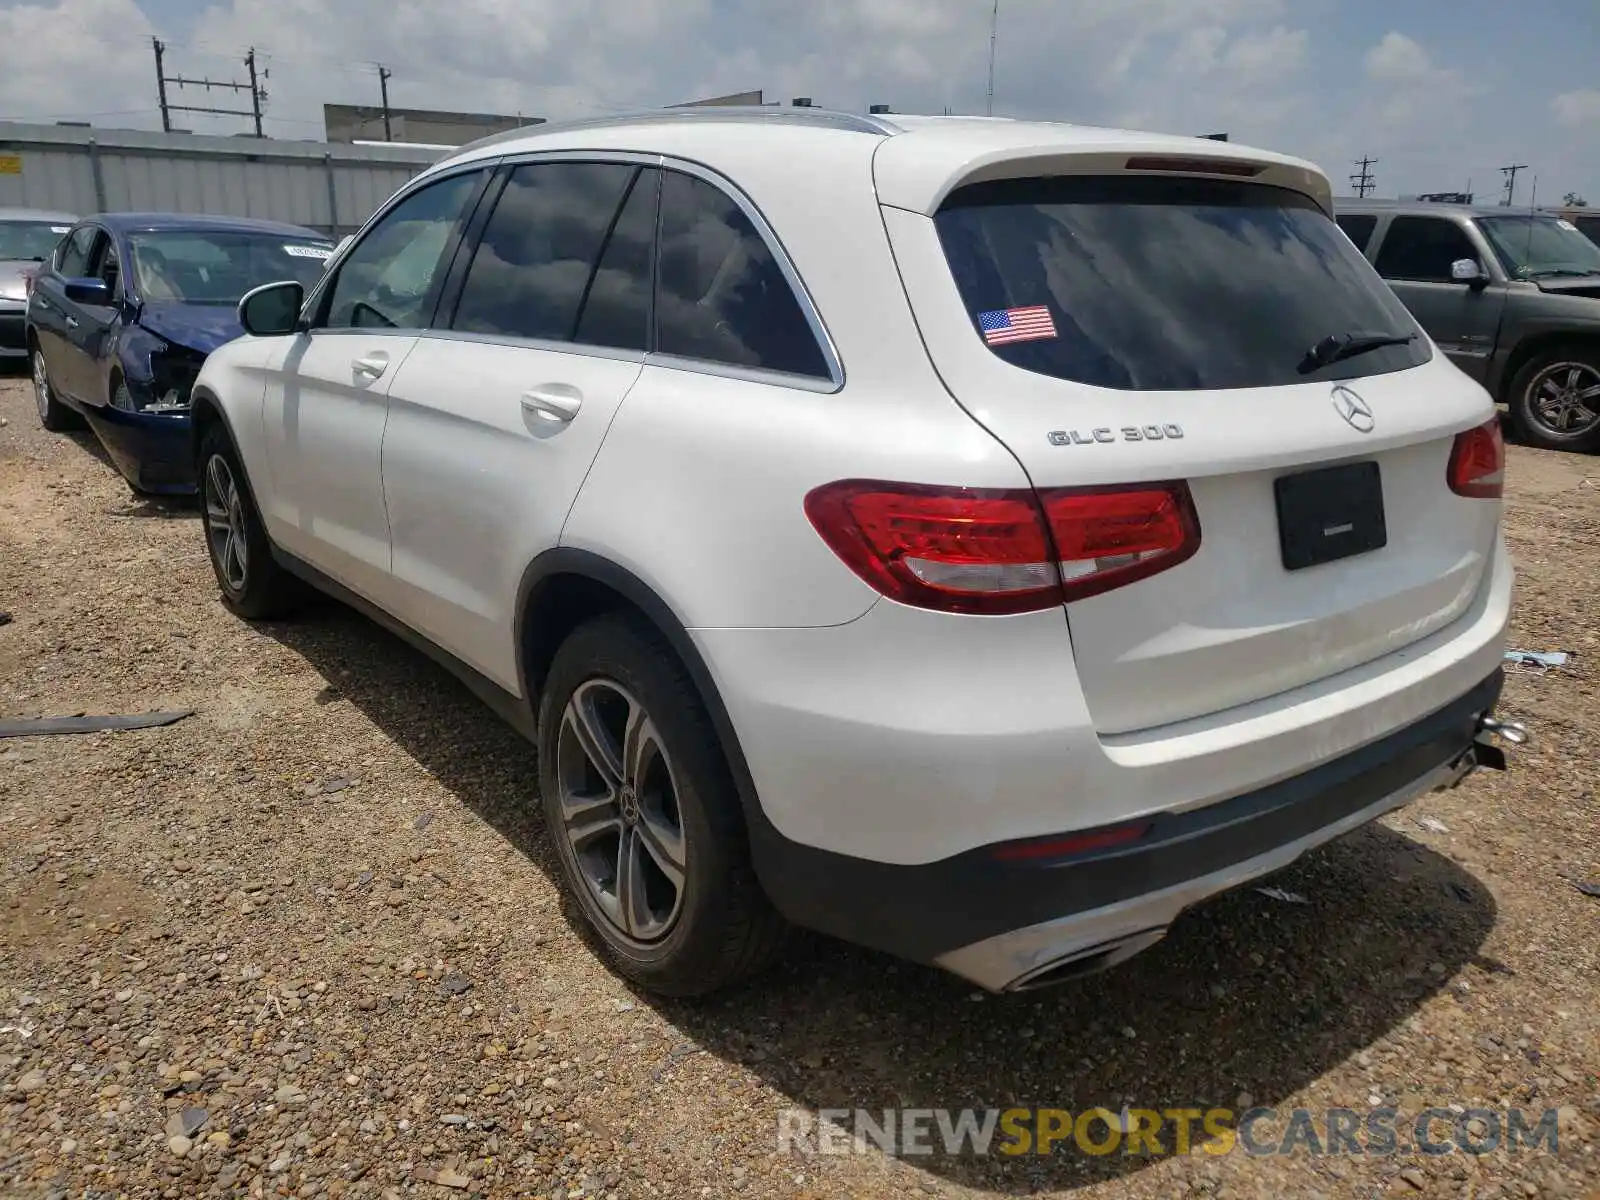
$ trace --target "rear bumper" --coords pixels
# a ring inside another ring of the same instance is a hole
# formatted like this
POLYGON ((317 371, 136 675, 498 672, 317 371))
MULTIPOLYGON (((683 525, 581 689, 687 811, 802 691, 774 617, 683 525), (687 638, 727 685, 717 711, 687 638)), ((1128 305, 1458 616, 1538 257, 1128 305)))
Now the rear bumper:
POLYGON ((994 991, 1021 989, 1068 968, 1106 967, 1154 943, 1181 912, 1204 898, 1278 869, 1316 846, 1357 828, 1425 792, 1454 782, 1467 770, 1480 719, 1492 710, 1504 681, 1499 670, 1445 707, 1374 743, 1273 784, 1200 808, 1157 815, 1137 843, 1117 849, 1035 861, 1002 861, 986 846, 937 862, 908 865, 878 863, 821 850, 784 839, 765 822, 753 834, 762 877, 776 905, 798 924, 913 960, 935 964, 994 991))
POLYGON ((145 414, 107 407, 94 407, 87 411, 91 426, 117 468, 135 489, 145 493, 187 495, 195 491, 191 417, 188 413, 168 414, 145 414))

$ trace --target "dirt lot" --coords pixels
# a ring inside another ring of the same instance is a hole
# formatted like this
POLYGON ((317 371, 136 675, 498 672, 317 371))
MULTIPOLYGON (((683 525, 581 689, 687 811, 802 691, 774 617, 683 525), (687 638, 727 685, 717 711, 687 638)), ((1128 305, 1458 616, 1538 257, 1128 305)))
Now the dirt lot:
POLYGON ((1307 858, 1273 882, 1308 899, 1298 906, 1245 890, 1191 913, 1166 943, 1118 971, 1028 997, 981 999, 953 979, 817 939, 797 938, 783 966, 753 986, 710 1004, 661 1003, 636 995, 598 965, 565 921, 532 794, 532 753, 423 657, 336 605, 289 624, 250 629, 219 606, 193 513, 135 500, 87 437, 43 434, 22 379, 0 381, 0 610, 0 716, 193 708, 196 716, 163 730, 0 741, 0 1195, 65 1197, 255 1195, 902 1197, 1047 1194, 1098 1197, 1588 1196, 1600 1185, 1600 903, 1574 884, 1600 880, 1600 802, 1596 802, 1595 583, 1600 574, 1600 463, 1513 450, 1509 530, 1521 571, 1513 644, 1579 652, 1567 672, 1511 675, 1504 707, 1537 735, 1505 775, 1488 772, 1307 858), (1002 1107, 1017 1103, 1071 1108, 1292 1106, 1562 1108, 1559 1151, 1374 1155, 988 1158, 800 1157, 776 1153, 777 1114, 787 1108, 1002 1107))

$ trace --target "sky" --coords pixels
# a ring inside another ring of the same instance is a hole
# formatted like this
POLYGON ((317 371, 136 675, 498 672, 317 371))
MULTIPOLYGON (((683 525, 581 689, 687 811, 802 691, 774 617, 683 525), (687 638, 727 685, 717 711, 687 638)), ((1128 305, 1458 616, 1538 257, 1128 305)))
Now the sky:
MULTIPOLYGON (((809 95, 820 105, 858 111, 882 102, 901 112, 985 112, 993 0, 613 0, 587 5, 564 0, 40 0, 0 0, 0 120, 87 120, 106 127, 159 128, 151 35, 166 41, 169 74, 243 80, 242 54, 253 46, 267 72, 266 132, 275 138, 320 139, 322 103, 378 103, 377 62, 389 67, 392 105, 572 118, 761 88, 769 101, 809 95)), ((1233 140, 1299 155, 1316 162, 1347 195, 1356 160, 1370 157, 1378 196, 1469 189, 1498 200, 1506 164, 1527 164, 1517 179, 1517 202, 1558 202, 1569 191, 1600 204, 1600 0, 1000 0, 995 49, 994 114, 1186 133, 1228 132, 1233 140)), ((249 106, 244 94, 184 88, 170 99, 220 107, 249 106)), ((230 133, 249 128, 244 120, 182 116, 195 132, 230 133)))

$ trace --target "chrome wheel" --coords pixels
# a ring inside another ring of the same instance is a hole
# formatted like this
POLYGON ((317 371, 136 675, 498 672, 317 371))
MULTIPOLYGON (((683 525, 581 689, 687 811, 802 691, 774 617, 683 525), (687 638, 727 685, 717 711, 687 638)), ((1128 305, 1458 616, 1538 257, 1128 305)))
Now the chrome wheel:
POLYGON ((41 351, 34 349, 31 358, 32 375, 36 396, 36 405, 42 422, 48 421, 51 402, 51 393, 47 370, 41 351))
POLYGON ((555 762, 562 833, 590 898, 618 934, 635 943, 657 942, 670 932, 682 909, 688 849, 678 801, 678 788, 673 766, 654 721, 633 695, 613 680, 590 679, 577 688, 562 714, 555 762))
POLYGON ((248 558, 245 515, 241 496, 227 461, 221 454, 212 454, 207 463, 204 503, 209 546, 214 561, 228 588, 235 593, 244 591, 247 580, 248 558))
POLYGON ((1581 362, 1558 362, 1545 366, 1528 385, 1529 416, 1552 436, 1565 439, 1589 432, 1600 425, 1600 368, 1581 362))

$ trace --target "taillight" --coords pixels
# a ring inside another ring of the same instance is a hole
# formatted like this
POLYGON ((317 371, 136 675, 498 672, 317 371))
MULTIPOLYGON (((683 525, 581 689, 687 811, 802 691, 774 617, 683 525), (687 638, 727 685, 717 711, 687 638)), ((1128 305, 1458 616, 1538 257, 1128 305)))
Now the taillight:
POLYGON ((1448 483, 1452 491, 1461 496, 1479 498, 1500 498, 1503 494, 1505 463, 1505 450, 1499 419, 1495 417, 1482 425, 1457 435, 1453 444, 1447 472, 1448 483))
POLYGON ((822 486, 806 496, 805 509, 815 529, 840 558, 866 582, 887 597, 912 606, 959 613, 1004 614, 1034 611, 1106 591, 1176 565, 1197 551, 1201 533, 1186 484, 1148 484, 1122 488, 1059 489, 1042 491, 953 488, 851 480, 822 486))
POLYGON ((1200 546, 1200 528, 1189 490, 1182 481, 1135 486, 1055 490, 1043 492, 1044 505, 1061 564, 1064 599, 1069 601, 1095 595, 1170 568, 1192 556, 1200 546))

